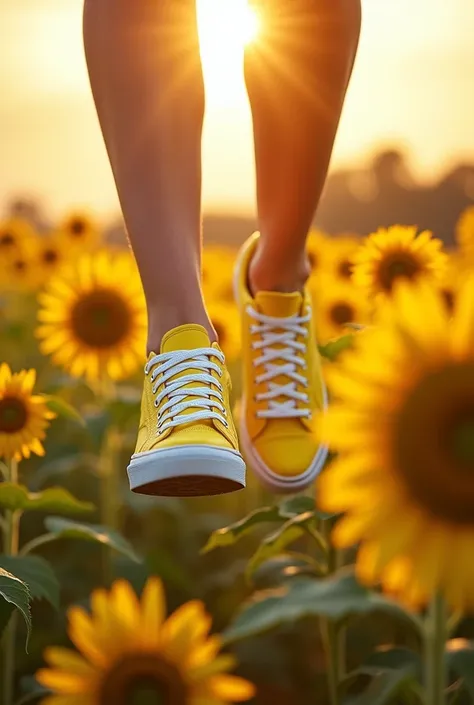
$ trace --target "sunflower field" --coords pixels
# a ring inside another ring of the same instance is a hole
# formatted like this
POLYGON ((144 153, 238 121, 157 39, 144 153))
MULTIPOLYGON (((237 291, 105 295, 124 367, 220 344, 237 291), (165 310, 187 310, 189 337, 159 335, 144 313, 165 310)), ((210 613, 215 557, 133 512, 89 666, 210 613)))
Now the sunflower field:
MULTIPOLYGON (((344 233, 336 237, 313 229, 308 236, 309 281, 330 403, 319 424, 320 439, 329 445, 331 457, 312 490, 296 495, 274 496, 258 484, 249 467, 246 491, 220 497, 181 499, 143 496, 129 491, 125 470, 134 447, 140 411, 147 318, 139 275, 129 247, 112 242, 89 214, 71 213, 50 232, 19 216, 0 222, 0 541, 0 705, 226 705, 243 701, 257 705, 467 705, 474 702, 474 245, 474 207, 459 216, 456 250, 448 251, 432 233, 399 224, 362 237, 344 233)), ((234 249, 210 244, 203 251, 202 278, 207 307, 232 374, 235 418, 240 415, 240 322, 232 291, 234 249)))

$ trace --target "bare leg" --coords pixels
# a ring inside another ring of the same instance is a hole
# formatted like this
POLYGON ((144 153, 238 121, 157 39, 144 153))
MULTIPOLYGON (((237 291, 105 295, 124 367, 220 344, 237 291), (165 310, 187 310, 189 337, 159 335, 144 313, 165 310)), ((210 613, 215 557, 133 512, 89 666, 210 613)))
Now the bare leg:
POLYGON ((204 109, 204 90, 198 43, 195 0, 84 0, 84 40, 92 89, 128 232, 139 267, 147 301, 149 322, 149 351, 158 349, 163 334, 172 327, 190 322, 203 324, 215 338, 204 307, 200 284, 201 226, 200 204, 201 196, 201 137, 204 109))
POLYGON ((254 292, 258 290, 296 291, 302 288, 309 269, 305 254, 305 242, 324 184, 347 87, 356 53, 360 29, 360 0, 254 0, 262 13, 262 35, 246 52, 245 72, 254 125, 259 223, 261 234, 259 245, 250 267, 250 285, 254 292))

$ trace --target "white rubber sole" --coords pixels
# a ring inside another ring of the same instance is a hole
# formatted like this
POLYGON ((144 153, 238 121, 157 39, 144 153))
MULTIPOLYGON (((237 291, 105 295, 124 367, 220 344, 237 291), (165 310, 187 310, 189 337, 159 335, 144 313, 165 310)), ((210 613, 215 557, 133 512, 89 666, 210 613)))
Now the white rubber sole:
POLYGON ((150 451, 133 455, 127 469, 131 490, 138 493, 159 496, 202 496, 223 494, 244 489, 246 468, 242 457, 238 451, 215 446, 195 445, 184 445, 150 451))
MULTIPOLYGON (((277 493, 296 493, 307 488, 312 484, 323 468, 326 462, 328 454, 328 447, 324 445, 320 446, 310 465, 304 472, 294 476, 283 476, 272 471, 263 461, 258 454, 248 434, 245 423, 246 413, 246 402, 244 397, 242 401, 241 416, 239 427, 240 443, 245 457, 258 477, 268 489, 277 493)), ((234 297, 239 307, 242 306, 239 295, 239 285, 243 255, 243 251, 237 256, 233 279, 234 297)), ((327 408, 328 401, 326 388, 323 387, 323 409, 327 408)))

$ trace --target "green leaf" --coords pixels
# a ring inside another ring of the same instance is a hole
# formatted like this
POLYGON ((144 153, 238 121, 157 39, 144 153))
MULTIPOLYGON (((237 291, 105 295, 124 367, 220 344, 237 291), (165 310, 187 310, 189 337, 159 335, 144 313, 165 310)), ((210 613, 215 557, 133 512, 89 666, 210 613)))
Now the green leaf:
POLYGON ((362 586, 357 582, 351 569, 344 569, 330 577, 318 580, 297 578, 279 589, 258 594, 245 606, 225 634, 226 642, 235 641, 264 632, 281 625, 314 616, 322 616, 332 620, 346 620, 354 615, 362 615, 377 611, 387 612, 419 628, 418 619, 404 610, 399 604, 362 586))
POLYGON ((471 642, 466 648, 455 649, 450 647, 450 643, 448 641, 448 649, 446 653, 446 660, 448 669, 458 677, 463 679, 464 685, 466 689, 469 693, 470 697, 474 699, 474 646, 471 642))
POLYGON ((407 648, 390 647, 381 647, 371 654, 365 663, 367 666, 385 669, 401 669, 410 668, 421 680, 423 668, 423 663, 419 654, 407 648))
POLYGON ((51 395, 43 395, 49 409, 54 412, 57 416, 73 421, 84 427, 86 426, 84 419, 75 408, 59 396, 51 395))
POLYGON ((18 609, 21 613, 25 621, 27 628, 27 644, 31 632, 30 595, 27 585, 17 577, 0 567, 0 631, 5 627, 9 620, 11 613, 13 607, 18 609))
POLYGON ((57 517, 46 517, 45 524, 49 532, 53 533, 59 538, 66 538, 86 540, 93 542, 102 544, 111 548, 128 557, 135 562, 141 562, 130 543, 116 531, 105 526, 82 523, 57 517))
POLYGON ((58 476, 69 474, 76 470, 80 469, 87 472, 97 472, 99 465, 99 460, 96 454, 81 452, 70 455, 58 457, 53 460, 48 459, 45 463, 36 469, 29 483, 32 490, 41 488, 45 483, 58 476))
POLYGON ((27 585, 32 599, 46 599, 55 609, 59 609, 59 603, 60 585, 50 564, 43 558, 36 556, 0 556, 0 562, 6 570, 14 574, 27 585))
POLYGON ((275 506, 271 507, 265 507, 257 509, 239 521, 233 524, 213 532, 210 537, 207 543, 201 551, 201 554, 205 554, 218 547, 223 547, 231 545, 235 543, 246 534, 259 524, 271 522, 275 523, 279 521, 281 517, 279 508, 275 506))
POLYGON ((336 360, 339 355, 346 350, 352 347, 354 339, 354 334, 350 333, 342 336, 325 344, 319 346, 319 353, 325 358, 331 361, 336 360))
POLYGON ((246 571, 247 577, 250 577, 259 566, 267 560, 283 552, 286 547, 293 543, 310 530, 313 536, 320 538, 320 545, 324 551, 325 544, 324 539, 320 537, 314 527, 316 517, 314 511, 309 511, 294 516, 273 532, 264 539, 253 556, 250 560, 246 571))
POLYGON ((369 686, 361 693, 344 699, 344 705, 393 705, 402 701, 406 705, 414 705, 420 703, 420 687, 411 668, 399 669, 388 669, 384 670, 364 668, 349 675, 347 679, 353 685, 358 680, 369 679, 369 686))
POLYGON ((301 554, 294 552, 284 552, 266 561, 256 569, 252 576, 252 583, 259 590, 273 588, 295 578, 295 576, 311 576, 322 577, 325 573, 325 568, 309 556, 305 554, 301 554))
POLYGON ((281 518, 290 518, 300 514, 312 511, 315 512, 315 502, 313 497, 302 495, 298 495, 285 500, 279 504, 278 508, 281 518))
POLYGON ((14 511, 17 510, 34 510, 48 512, 54 512, 76 514, 88 512, 94 510, 94 505, 89 502, 85 502, 77 499, 68 491, 61 487, 53 487, 37 493, 29 492, 25 486, 12 483, 0 483, 0 507, 14 511))

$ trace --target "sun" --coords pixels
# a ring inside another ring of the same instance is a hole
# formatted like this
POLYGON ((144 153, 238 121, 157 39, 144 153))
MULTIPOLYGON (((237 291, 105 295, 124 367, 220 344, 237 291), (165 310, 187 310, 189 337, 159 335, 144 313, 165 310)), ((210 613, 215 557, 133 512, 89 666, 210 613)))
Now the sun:
POLYGON ((197 5, 201 55, 207 90, 216 95, 218 104, 228 104, 240 89, 242 81, 242 59, 245 46, 256 39, 259 32, 260 22, 258 14, 250 5, 248 0, 198 0, 197 5))
POLYGON ((206 59, 210 54, 217 60, 231 52, 241 52, 244 46, 256 38, 259 27, 259 19, 257 13, 249 4, 248 0, 198 0, 198 17, 201 46, 201 52, 206 59))

